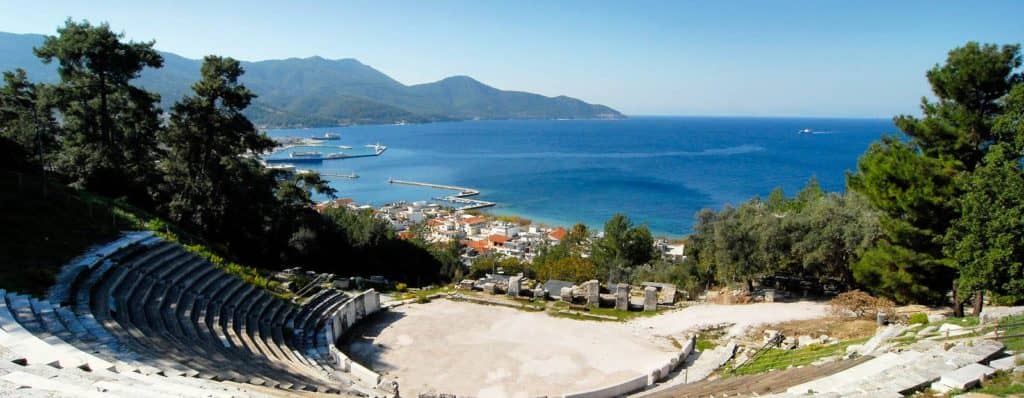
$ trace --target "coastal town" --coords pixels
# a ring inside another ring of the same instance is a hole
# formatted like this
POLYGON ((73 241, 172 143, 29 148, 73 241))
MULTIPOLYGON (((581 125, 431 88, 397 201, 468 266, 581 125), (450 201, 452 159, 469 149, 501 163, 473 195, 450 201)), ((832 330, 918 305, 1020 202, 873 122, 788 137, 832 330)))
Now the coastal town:
MULTIPOLYGON (((377 207, 367 204, 359 204, 348 197, 320 202, 315 207, 319 213, 333 207, 342 207, 356 211, 372 211, 377 217, 388 222, 398 238, 409 239, 417 227, 422 227, 422 238, 431 243, 445 243, 457 240, 462 247, 461 258, 463 265, 468 268, 477 257, 490 254, 514 258, 524 262, 531 262, 542 249, 557 244, 567 235, 566 227, 535 224, 531 220, 515 216, 501 216, 485 213, 475 209, 459 209, 428 201, 402 201, 385 204, 377 207)), ((673 242, 666 238, 659 238, 654 241, 655 252, 671 260, 682 261, 685 257, 685 242, 673 242)), ((602 233, 598 230, 593 237, 600 238, 602 233)))

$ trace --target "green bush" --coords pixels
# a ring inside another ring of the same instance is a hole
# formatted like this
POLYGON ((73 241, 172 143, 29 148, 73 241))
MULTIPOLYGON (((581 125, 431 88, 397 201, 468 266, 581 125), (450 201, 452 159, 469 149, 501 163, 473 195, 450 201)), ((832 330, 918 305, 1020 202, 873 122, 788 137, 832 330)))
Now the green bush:
POLYGON ((395 287, 396 291, 401 292, 405 292, 407 289, 407 285, 404 283, 400 282, 395 285, 395 287))
POLYGON ((915 313, 909 317, 908 322, 910 324, 920 324, 924 325, 929 323, 928 316, 923 313, 915 313))

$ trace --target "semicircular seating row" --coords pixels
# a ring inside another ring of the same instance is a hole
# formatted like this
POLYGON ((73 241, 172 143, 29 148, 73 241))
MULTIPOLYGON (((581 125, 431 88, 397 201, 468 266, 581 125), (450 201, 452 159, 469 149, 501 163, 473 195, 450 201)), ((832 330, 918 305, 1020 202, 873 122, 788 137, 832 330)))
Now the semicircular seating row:
POLYGON ((361 313, 343 316, 353 297, 332 289, 321 290, 302 307, 273 296, 259 288, 221 270, 178 244, 165 241, 147 232, 133 232, 64 266, 46 301, 0 290, 0 355, 5 359, 0 367, 0 381, 17 384, 32 380, 30 369, 43 378, 54 369, 78 369, 72 377, 89 382, 86 392, 98 388, 94 375, 116 390, 150 381, 181 383, 182 389, 171 388, 176 396, 189 396, 187 388, 197 388, 206 395, 220 387, 255 396, 305 394, 379 395, 374 385, 367 385, 347 372, 353 364, 332 345, 344 327, 376 310, 379 297, 371 290, 357 296, 361 313))

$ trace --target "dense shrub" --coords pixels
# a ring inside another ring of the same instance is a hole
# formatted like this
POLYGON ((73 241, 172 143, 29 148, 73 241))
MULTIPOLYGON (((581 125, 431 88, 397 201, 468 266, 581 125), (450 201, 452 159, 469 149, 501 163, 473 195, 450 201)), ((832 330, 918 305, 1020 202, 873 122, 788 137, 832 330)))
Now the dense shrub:
POLYGON ((908 324, 920 324, 924 325, 929 323, 928 316, 923 313, 915 313, 910 316, 908 320, 908 324))
POLYGON ((852 291, 840 294, 829 302, 832 311, 836 316, 847 317, 852 317, 866 319, 874 319, 880 313, 882 313, 890 315, 894 313, 895 305, 892 301, 884 298, 877 298, 859 290, 852 291))

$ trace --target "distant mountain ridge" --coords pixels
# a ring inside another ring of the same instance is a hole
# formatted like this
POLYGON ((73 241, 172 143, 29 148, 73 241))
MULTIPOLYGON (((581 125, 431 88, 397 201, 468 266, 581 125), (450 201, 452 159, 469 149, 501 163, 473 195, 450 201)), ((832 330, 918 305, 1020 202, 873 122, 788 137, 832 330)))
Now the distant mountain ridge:
MULTIPOLYGON (((407 86, 379 71, 354 59, 330 60, 315 56, 307 58, 293 58, 242 63, 246 71, 241 81, 259 96, 246 114, 258 125, 265 127, 307 127, 363 124, 480 119, 624 119, 621 113, 607 106, 592 104, 566 96, 550 97, 524 92, 499 90, 467 76, 454 76, 430 83, 407 86)), ((199 77, 200 61, 161 51, 165 59, 164 68, 144 71, 137 84, 161 95, 162 105, 166 107, 192 91, 191 86, 199 77)), ((33 47, 41 45, 46 36, 34 34, 16 34, 0 32, 0 71, 12 70, 19 67, 25 69, 32 81, 57 81, 56 66, 43 64, 32 52, 33 47)))

